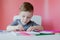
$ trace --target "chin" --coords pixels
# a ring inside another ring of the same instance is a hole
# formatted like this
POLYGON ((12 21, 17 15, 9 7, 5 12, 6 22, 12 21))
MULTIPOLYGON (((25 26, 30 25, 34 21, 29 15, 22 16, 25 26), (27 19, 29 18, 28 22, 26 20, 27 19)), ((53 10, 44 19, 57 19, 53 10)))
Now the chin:
POLYGON ((21 24, 26 25, 28 23, 23 23, 21 24))

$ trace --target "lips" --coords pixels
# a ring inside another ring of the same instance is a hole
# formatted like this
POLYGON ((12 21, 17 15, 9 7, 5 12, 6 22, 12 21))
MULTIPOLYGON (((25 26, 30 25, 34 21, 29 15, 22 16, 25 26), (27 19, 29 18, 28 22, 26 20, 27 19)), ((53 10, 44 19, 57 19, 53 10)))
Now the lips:
POLYGON ((22 22, 23 26, 24 25, 28 24, 26 22, 22 22))

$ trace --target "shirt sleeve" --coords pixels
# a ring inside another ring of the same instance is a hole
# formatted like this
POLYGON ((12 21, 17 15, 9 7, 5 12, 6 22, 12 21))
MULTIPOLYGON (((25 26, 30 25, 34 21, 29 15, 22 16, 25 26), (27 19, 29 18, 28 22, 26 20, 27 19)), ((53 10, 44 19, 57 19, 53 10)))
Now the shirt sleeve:
POLYGON ((19 20, 16 20, 12 22, 11 25, 12 26, 17 26, 19 24, 18 21, 19 20))

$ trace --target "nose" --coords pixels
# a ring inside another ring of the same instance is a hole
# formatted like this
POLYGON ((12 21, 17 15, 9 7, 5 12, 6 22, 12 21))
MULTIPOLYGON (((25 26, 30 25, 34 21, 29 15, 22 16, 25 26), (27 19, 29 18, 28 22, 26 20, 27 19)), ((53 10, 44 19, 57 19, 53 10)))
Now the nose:
POLYGON ((25 17, 24 19, 25 23, 27 21, 27 17, 25 17))

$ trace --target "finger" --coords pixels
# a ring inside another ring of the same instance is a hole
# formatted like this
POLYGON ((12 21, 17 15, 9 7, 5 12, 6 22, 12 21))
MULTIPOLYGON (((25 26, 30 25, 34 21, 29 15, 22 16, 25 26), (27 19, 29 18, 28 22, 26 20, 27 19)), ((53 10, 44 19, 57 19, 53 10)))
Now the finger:
POLYGON ((26 30, 30 32, 32 29, 30 28, 26 30))

